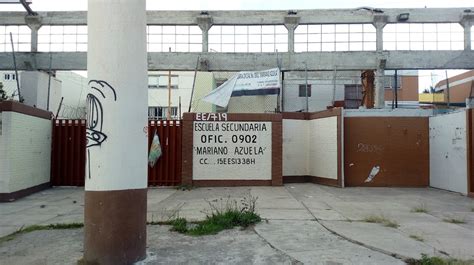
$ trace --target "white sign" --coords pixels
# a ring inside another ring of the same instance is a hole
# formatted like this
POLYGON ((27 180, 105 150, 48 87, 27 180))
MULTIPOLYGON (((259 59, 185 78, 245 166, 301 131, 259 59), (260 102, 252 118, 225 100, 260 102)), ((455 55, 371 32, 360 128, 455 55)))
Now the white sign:
POLYGON ((260 95, 279 94, 280 84, 280 72, 278 68, 274 68, 269 70, 259 71, 250 71, 240 72, 232 77, 219 87, 211 92, 203 98, 203 100, 221 107, 227 107, 229 101, 231 96, 253 96, 260 95))
POLYGON ((204 122, 194 121, 193 126, 194 135, 193 142, 193 180, 271 180, 272 156, 272 131, 271 122, 204 122))

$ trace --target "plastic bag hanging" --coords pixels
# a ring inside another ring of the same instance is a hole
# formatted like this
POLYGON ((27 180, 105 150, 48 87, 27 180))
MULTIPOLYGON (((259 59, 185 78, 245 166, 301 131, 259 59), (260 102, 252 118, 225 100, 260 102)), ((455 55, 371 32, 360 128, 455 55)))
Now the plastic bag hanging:
POLYGON ((162 153, 161 146, 158 134, 157 135, 156 128, 155 130, 152 142, 149 153, 148 162, 149 166, 153 168, 162 153))

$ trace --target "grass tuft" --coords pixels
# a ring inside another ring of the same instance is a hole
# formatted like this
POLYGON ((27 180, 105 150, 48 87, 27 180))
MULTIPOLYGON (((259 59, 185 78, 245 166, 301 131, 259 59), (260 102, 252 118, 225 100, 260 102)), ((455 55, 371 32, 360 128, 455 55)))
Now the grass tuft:
POLYGON ((422 254, 422 258, 420 259, 409 259, 404 261, 409 265, 472 265, 474 264, 474 260, 462 260, 450 258, 434 257, 429 257, 425 254, 422 254))
POLYGON ((383 225, 387 227, 394 228, 398 228, 399 226, 399 224, 395 221, 389 219, 381 215, 372 215, 363 219, 364 222, 371 223, 378 223, 383 225))
POLYGON ((454 218, 446 218, 442 220, 445 222, 456 224, 462 224, 466 223, 464 219, 461 219, 453 217, 454 218))
POLYGON ((12 240, 17 236, 23 234, 35 231, 46 230, 53 230, 70 229, 74 229, 81 228, 85 225, 82 223, 70 223, 66 224, 61 224, 39 225, 33 225, 25 227, 22 227, 16 231, 6 236, 0 238, 0 243, 6 242, 12 240))
POLYGON ((421 204, 413 208, 412 208, 411 212, 416 213, 427 213, 430 211, 427 208, 426 204, 422 203, 421 204))
POLYGON ((181 233, 193 236, 211 235, 216 234, 223 230, 233 228, 239 226, 244 228, 257 223, 261 221, 261 217, 255 212, 255 208, 257 197, 249 197, 242 200, 239 207, 237 201, 228 199, 224 201, 221 199, 208 202, 211 210, 206 216, 205 220, 201 222, 197 222, 193 224, 189 223, 185 218, 178 218, 170 222, 171 230, 181 233))
POLYGON ((420 236, 412 234, 413 235, 408 236, 411 238, 417 241, 424 242, 424 239, 420 236))
POLYGON ((182 184, 176 187, 177 190, 185 191, 189 191, 195 188, 194 186, 187 184, 182 184))

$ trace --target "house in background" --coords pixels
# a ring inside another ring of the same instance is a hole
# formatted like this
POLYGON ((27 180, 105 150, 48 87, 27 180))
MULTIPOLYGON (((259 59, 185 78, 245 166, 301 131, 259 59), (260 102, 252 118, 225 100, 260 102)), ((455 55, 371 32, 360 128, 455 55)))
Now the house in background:
POLYGON ((385 71, 384 82, 385 93, 384 97, 386 106, 391 107, 394 100, 395 92, 394 93, 395 84, 396 82, 397 89, 396 89, 398 105, 399 108, 419 108, 419 79, 417 70, 409 70, 397 71, 397 79, 395 83, 395 71, 391 70, 385 71))
MULTIPOLYGON (((158 119, 166 119, 168 110, 168 83, 170 83, 171 101, 171 118, 176 119, 189 109, 190 103, 192 112, 273 112, 278 108, 286 112, 305 111, 306 107, 306 77, 304 72, 286 72, 283 83, 282 94, 280 98, 274 95, 231 98, 228 108, 224 109, 212 105, 201 100, 207 94, 236 73, 230 72, 198 72, 194 80, 194 72, 172 71, 150 71, 148 77, 148 112, 149 118, 158 119), (192 102, 191 97, 193 81, 195 88, 192 102)), ((335 102, 347 109, 358 109, 363 98, 360 76, 360 71, 318 72, 308 72, 308 105, 311 112, 324 110, 335 102)), ((55 76, 61 83, 61 96, 64 100, 57 117, 74 119, 85 118, 85 100, 88 86, 86 77, 72 71, 57 71, 55 76)), ((399 71, 396 83, 394 77, 394 71, 386 71, 384 81, 386 106, 391 107, 394 87, 397 82, 398 102, 400 108, 418 106, 418 71, 399 71)), ((4 88, 10 96, 16 89, 16 78, 13 71, 2 72, 4 88)), ((52 111, 56 113, 56 108, 52 111)))
POLYGON ((466 99, 474 99, 474 70, 470 70, 463 73, 438 82, 435 86, 434 91, 442 95, 442 101, 434 102, 437 105, 442 105, 446 106, 449 99, 449 105, 457 107, 466 107, 466 99), (447 86, 449 83, 449 98, 448 95, 448 91, 447 86))
MULTIPOLYGON (((360 71, 321 72, 308 72, 308 103, 309 111, 321 111, 334 104, 337 106, 342 106, 347 109, 356 109, 360 107, 363 98, 360 71)), ((395 80, 395 71, 390 71, 386 70, 384 78, 385 96, 385 107, 391 107, 394 91, 395 83, 397 84, 398 108, 418 108, 418 71, 405 70, 403 71, 397 71, 397 83, 395 80)), ((285 78, 283 87, 283 97, 284 111, 304 111, 306 107, 306 93, 305 72, 290 72, 285 74, 285 78)))

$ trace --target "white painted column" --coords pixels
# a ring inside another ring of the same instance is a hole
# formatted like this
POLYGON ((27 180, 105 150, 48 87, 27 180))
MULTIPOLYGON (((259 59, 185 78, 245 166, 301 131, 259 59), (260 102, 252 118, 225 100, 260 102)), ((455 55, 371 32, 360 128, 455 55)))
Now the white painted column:
POLYGON ((96 262, 100 264, 129 264, 144 258, 146 242, 146 200, 147 178, 147 137, 144 132, 144 128, 147 124, 147 67, 145 0, 88 0, 88 44, 87 65, 89 84, 87 99, 87 153, 85 193, 85 229, 84 258, 86 262, 96 262))

